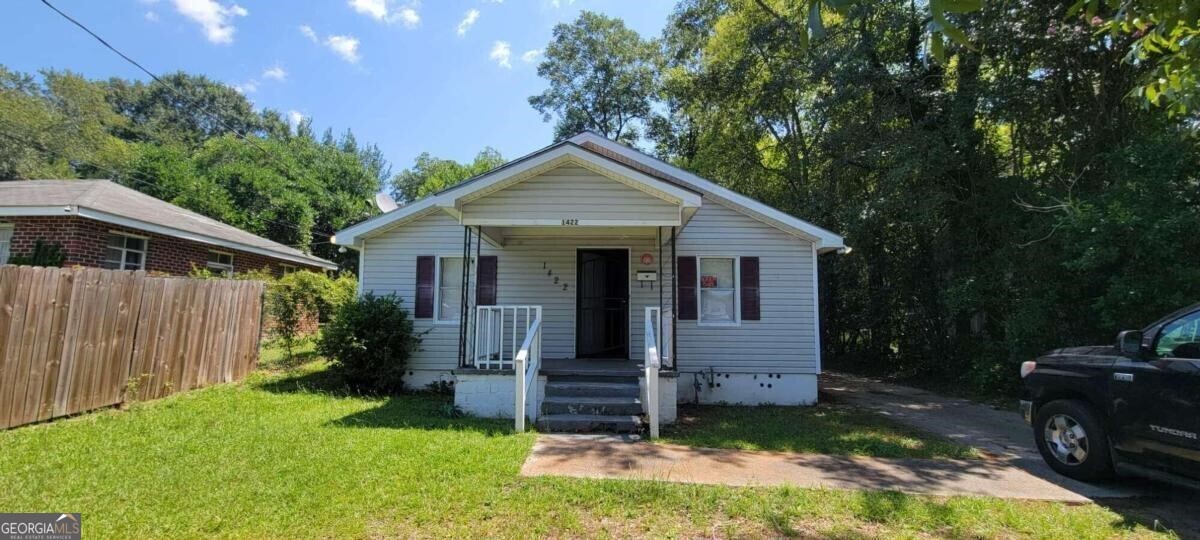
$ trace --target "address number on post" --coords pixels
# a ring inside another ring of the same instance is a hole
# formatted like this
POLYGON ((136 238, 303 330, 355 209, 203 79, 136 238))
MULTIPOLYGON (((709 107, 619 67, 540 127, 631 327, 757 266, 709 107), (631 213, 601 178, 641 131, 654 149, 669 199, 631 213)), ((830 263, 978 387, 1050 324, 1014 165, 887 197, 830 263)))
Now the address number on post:
POLYGON ((567 226, 575 226, 579 225, 579 219, 562 219, 562 225, 567 226))

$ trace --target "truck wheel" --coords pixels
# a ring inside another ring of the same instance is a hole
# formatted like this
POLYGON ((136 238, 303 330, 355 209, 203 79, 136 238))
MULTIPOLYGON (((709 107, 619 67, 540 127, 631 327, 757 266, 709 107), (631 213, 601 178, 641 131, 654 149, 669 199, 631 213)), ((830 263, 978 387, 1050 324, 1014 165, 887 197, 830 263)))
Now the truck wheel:
POLYGON ((1099 414, 1087 403, 1076 400, 1057 400, 1045 404, 1038 408, 1034 424, 1035 441, 1042 456, 1049 466, 1061 474, 1081 481, 1091 481, 1111 478, 1113 473, 1108 434, 1099 414))

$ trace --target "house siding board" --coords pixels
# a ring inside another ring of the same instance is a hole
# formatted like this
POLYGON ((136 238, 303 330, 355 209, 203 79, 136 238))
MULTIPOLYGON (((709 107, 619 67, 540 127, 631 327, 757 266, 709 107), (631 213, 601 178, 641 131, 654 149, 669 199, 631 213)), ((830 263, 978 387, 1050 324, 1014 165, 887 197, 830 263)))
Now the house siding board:
MULTIPOLYGON (((816 373, 815 332, 812 282, 813 261, 811 244, 713 202, 704 205, 678 236, 678 256, 717 255, 759 257, 761 321, 744 321, 733 327, 702 326, 693 321, 678 321, 678 368, 684 372, 702 371, 712 367, 715 371, 737 373, 816 373)), ((610 239, 557 237, 512 239, 501 249, 484 243, 481 254, 498 256, 497 305, 543 305, 543 354, 545 358, 573 357, 575 345, 576 251, 579 247, 630 248, 630 358, 641 360, 643 353, 644 307, 659 304, 660 285, 671 283, 669 258, 663 260, 664 275, 652 286, 639 284, 633 277, 638 270, 657 270, 659 253, 652 239, 610 239), (651 253, 655 260, 649 265, 640 264, 642 254, 651 253)), ((424 255, 461 256, 463 226, 445 213, 432 214, 364 241, 363 291, 398 294, 411 311, 416 283, 416 257, 424 255)), ((458 325, 416 319, 415 330, 423 335, 423 344, 410 363, 411 370, 451 370, 457 365, 458 325)), ((663 297, 669 308, 671 298, 669 287, 663 297)), ((669 245, 661 253, 670 257, 669 245)))
POLYGON ((813 261, 811 244, 731 209, 709 201, 697 213, 677 238, 678 256, 746 256, 759 258, 760 320, 742 320, 738 326, 708 326, 696 321, 678 321, 678 369, 685 372, 706 370, 710 367, 719 372, 816 373, 815 334, 812 281, 813 261))
POLYGON ((0 219, 0 223, 13 224, 12 255, 30 253, 38 239, 62 246, 65 258, 63 266, 103 267, 106 257, 109 232, 125 233, 149 238, 144 270, 154 273, 173 275, 187 275, 194 267, 206 267, 209 250, 234 254, 234 272, 267 269, 278 275, 282 275, 283 268, 280 263, 316 271, 324 271, 318 267, 280 260, 254 253, 215 246, 76 216, 32 216, 28 217, 7 217, 0 219))
MULTIPOLYGON (((658 287, 639 286, 633 277, 637 270, 657 270, 657 260, 650 265, 641 265, 641 255, 648 252, 658 258, 653 239, 586 239, 565 237, 512 240, 500 250, 485 243, 482 247, 482 256, 497 255, 497 305, 540 305, 543 309, 543 358, 568 358, 573 356, 575 347, 576 251, 579 247, 630 248, 630 282, 631 358, 640 359, 642 355, 644 307, 658 304, 658 287)), ((434 214, 365 241, 365 264, 362 274, 363 290, 379 294, 394 293, 400 296, 406 308, 412 309, 416 282, 416 258, 425 255, 454 256, 461 253, 463 227, 446 214, 434 214)), ((416 332, 422 333, 422 345, 409 364, 412 369, 448 370, 457 366, 458 324, 439 324, 429 319, 416 319, 414 323, 416 332)))
POLYGON ((661 222, 679 220, 678 206, 581 167, 560 167, 463 205, 464 220, 497 219, 529 220, 533 219, 552 220, 572 219, 587 220, 627 220, 661 222))

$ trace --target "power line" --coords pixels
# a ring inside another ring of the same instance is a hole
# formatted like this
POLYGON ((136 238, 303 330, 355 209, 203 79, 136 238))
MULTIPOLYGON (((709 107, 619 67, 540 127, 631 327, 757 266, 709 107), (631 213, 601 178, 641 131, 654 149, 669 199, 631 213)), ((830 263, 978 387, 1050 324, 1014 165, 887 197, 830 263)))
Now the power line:
POLYGON ((67 20, 84 31, 114 53, 137 68, 167 89, 176 96, 207 116, 223 128, 240 139, 255 147, 277 165, 284 176, 295 185, 296 180, 285 167, 278 160, 275 155, 252 139, 247 137, 230 126, 218 115, 213 114, 171 85, 164 81, 160 77, 126 54, 115 47, 95 32, 82 23, 61 10, 46 0, 41 0, 42 3, 67 20))
MULTIPOLYGON (((168 193, 172 191, 162 184, 149 181, 150 177, 137 174, 135 170, 124 173, 105 166, 80 159, 74 159, 61 153, 47 148, 39 142, 23 138, 0 130, 0 136, 24 145, 32 147, 40 152, 85 165, 106 172, 111 175, 113 180, 127 180, 168 193)), ((264 220, 263 222, 287 227, 298 233, 303 233, 298 225, 280 220, 276 218, 264 220)), ((309 235, 328 239, 333 233, 311 229, 309 235)), ((176 196, 183 194, 182 189, 172 194, 176 196)), ((309 245, 323 244, 329 242, 313 242, 309 245)), ((298 245, 289 245, 289 247, 301 247, 298 245)))

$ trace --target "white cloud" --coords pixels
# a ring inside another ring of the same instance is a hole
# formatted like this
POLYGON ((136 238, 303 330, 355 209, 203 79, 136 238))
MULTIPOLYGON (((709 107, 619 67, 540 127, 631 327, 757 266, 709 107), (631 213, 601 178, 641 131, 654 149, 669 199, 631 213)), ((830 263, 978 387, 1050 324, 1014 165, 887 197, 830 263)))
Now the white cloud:
POLYGON ((489 55, 489 59, 495 60, 500 67, 507 68, 511 68, 510 57, 511 59, 511 47, 509 43, 504 41, 495 41, 489 55))
POLYGON ((296 110, 287 110, 287 119, 290 125, 294 127, 299 125, 305 118, 304 114, 296 110))
POLYGON ((301 25, 299 28, 300 31, 306 38, 315 43, 319 41, 317 35, 310 25, 301 25))
POLYGON ((398 18, 403 25, 408 28, 414 28, 418 26, 420 22, 420 17, 414 6, 407 6, 399 10, 398 14, 398 18))
POLYGON ((245 94, 249 94, 257 91, 258 87, 258 82, 252 79, 244 83, 238 84, 234 84, 232 87, 240 93, 245 94))
POLYGON ((158 14, 153 11, 147 11, 144 15, 145 20, 152 22, 157 22, 160 20, 158 14))
POLYGON ((349 5, 357 12, 368 15, 378 20, 385 20, 388 14, 386 0, 349 0, 349 5))
POLYGON ((244 17, 248 15, 248 10, 236 4, 223 5, 213 0, 173 0, 174 6, 179 13, 201 25, 208 40, 213 43, 220 44, 228 44, 233 42, 233 36, 236 30, 232 23, 234 17, 244 17))
POLYGON ((272 67, 267 69, 261 74, 264 79, 271 79, 279 81, 284 81, 287 77, 287 73, 285 69, 278 65, 272 67))
POLYGON ((541 49, 532 49, 524 52, 520 57, 523 62, 528 63, 532 63, 536 61, 541 57, 542 53, 541 49))
POLYGON ((480 10, 472 9, 468 10, 464 17, 458 25, 456 31, 459 36, 464 36, 478 18, 480 14, 480 10))
POLYGON ((360 56, 358 49, 360 43, 358 39, 348 35, 331 35, 325 41, 325 45, 338 54, 345 60, 351 63, 358 63, 360 56))
MULTIPOLYGON (((558 8, 561 7, 562 3, 560 0, 551 0, 551 4, 554 8, 558 8)), ((574 2, 574 0, 566 0, 566 4, 571 6, 574 2)))
POLYGON ((390 24, 399 22, 409 29, 417 27, 420 22, 420 16, 417 10, 419 6, 419 0, 414 0, 398 9, 393 7, 390 0, 348 0, 348 4, 357 12, 369 16, 378 21, 390 24))

